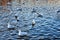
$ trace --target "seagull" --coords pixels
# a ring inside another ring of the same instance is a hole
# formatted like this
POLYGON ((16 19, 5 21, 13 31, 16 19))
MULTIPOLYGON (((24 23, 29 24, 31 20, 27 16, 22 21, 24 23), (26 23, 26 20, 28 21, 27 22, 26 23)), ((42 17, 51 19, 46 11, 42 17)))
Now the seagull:
POLYGON ((19 17, 17 17, 17 21, 19 21, 19 17))
POLYGON ((11 25, 10 24, 9 22, 7 27, 10 28, 11 25))
POLYGON ((15 28, 13 26, 12 28, 9 22, 7 28, 8 26, 8 30, 15 30, 15 28))
POLYGON ((22 11, 22 8, 17 8, 17 11, 22 11))
POLYGON ((41 14, 37 13, 38 15, 38 17, 43 17, 41 14))
POLYGON ((36 13, 36 9, 33 8, 32 13, 36 13))
POLYGON ((17 19, 17 16, 14 17, 17 19))
POLYGON ((56 13, 60 13, 60 9, 56 11, 58 12, 56 13))
POLYGON ((19 19, 18 14, 15 14, 15 18, 17 21, 18 23, 19 19))
POLYGON ((18 35, 21 36, 27 35, 27 32, 23 32, 20 30, 17 31, 19 32, 18 35))
POLYGON ((22 32, 19 28, 18 32, 18 36, 20 36, 16 39, 21 39, 22 38, 27 39, 25 38, 30 38, 27 32, 22 32))
POLYGON ((19 34, 18 32, 19 37, 21 34, 21 30, 18 30, 19 34))
POLYGON ((33 18, 32 22, 32 26, 36 25, 35 24, 35 20, 33 18))

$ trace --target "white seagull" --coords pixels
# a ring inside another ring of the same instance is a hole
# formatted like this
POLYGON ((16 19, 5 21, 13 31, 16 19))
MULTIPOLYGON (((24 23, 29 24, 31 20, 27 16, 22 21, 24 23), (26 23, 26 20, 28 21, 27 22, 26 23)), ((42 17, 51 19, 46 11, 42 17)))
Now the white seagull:
POLYGON ((27 35, 27 32, 23 32, 20 30, 17 31, 19 32, 18 35, 21 36, 27 35))
POLYGON ((7 27, 10 28, 11 26, 9 22, 7 27))
POLYGON ((8 26, 8 30, 14 30, 15 29, 13 25, 12 28, 9 22, 7 28, 8 26))
POLYGON ((36 22, 35 21, 33 18, 32 22, 32 26, 34 26, 36 22))

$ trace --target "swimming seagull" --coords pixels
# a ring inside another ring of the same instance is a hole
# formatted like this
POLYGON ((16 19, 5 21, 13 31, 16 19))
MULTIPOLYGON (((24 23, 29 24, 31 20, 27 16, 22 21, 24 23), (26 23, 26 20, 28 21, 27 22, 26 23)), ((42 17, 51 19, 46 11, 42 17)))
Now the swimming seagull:
POLYGON ((17 21, 19 21, 19 17, 17 17, 17 21))
POLYGON ((21 34, 21 30, 18 30, 19 34, 18 32, 19 37, 21 34))
POLYGON ((8 30, 15 30, 15 28, 13 26, 12 28, 9 22, 7 28, 8 26, 8 30))
POLYGON ((15 15, 16 20, 19 21, 19 17, 15 15))
POLYGON ((32 28, 35 24, 35 20, 33 18, 32 23, 32 28))
POLYGON ((27 35, 27 32, 23 32, 20 30, 17 31, 19 32, 18 35, 21 36, 27 35))
POLYGON ((17 39, 25 38, 24 39, 30 38, 27 32, 22 32, 19 28, 18 32, 18 36, 19 36, 17 39))
POLYGON ((43 17, 42 14, 37 13, 38 15, 38 17, 43 17))
POLYGON ((17 16, 14 17, 17 19, 17 16))
POLYGON ((22 11, 22 8, 17 8, 17 11, 22 11))

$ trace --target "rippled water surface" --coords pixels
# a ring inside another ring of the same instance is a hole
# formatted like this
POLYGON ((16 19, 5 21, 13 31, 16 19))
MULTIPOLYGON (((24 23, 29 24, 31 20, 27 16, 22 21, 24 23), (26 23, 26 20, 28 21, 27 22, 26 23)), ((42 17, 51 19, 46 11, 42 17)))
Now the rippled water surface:
MULTIPOLYGON (((34 7, 34 11, 33 8, 29 8, 23 7, 25 8, 19 8, 17 9, 13 8, 9 11, 0 11, 0 40, 60 40, 60 22, 54 19, 55 18, 47 13, 55 13, 52 9, 51 9, 53 12, 48 11, 48 7, 47 9, 45 8, 39 8, 41 7, 37 8, 39 7, 35 8, 34 7), (24 32, 28 32, 26 33, 28 34, 21 37, 18 36, 18 29, 19 29, 24 32), (16 28, 13 30, 9 30, 7 26, 8 26, 8 22, 9 24, 10 22, 11 28, 16 28), (32 20, 34 19, 36 23, 35 24, 32 28, 32 20), (43 16, 39 16, 35 13, 39 13, 43 16), (19 17, 18 18, 18 20, 17 20, 15 16, 19 17), (48 14, 45 14, 46 13, 48 14)), ((51 14, 53 15, 55 14, 51 14)), ((49 10, 50 10, 50 9, 49 8, 49 10)))

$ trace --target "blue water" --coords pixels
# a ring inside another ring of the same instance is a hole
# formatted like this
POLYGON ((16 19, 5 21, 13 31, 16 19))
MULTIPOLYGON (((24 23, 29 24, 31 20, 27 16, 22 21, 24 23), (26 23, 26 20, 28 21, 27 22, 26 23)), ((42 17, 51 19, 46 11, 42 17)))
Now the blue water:
MULTIPOLYGON (((52 10, 53 9, 48 9, 51 10, 51 12, 50 11, 49 12, 47 8, 39 8, 41 7, 34 8, 34 9, 37 11, 32 13, 33 9, 33 8, 28 8, 24 7, 19 9, 13 8, 10 10, 10 12, 5 11, 7 12, 2 12, 1 10, 0 15, 0 40, 60 40, 60 21, 57 21, 60 19, 56 20, 54 19, 56 18, 52 17, 55 15, 53 14, 53 16, 50 15, 48 13, 51 13, 51 14, 54 13, 56 12, 52 11, 52 10), (27 35, 29 36, 26 38, 17 39, 19 38, 18 33, 18 29, 19 29, 28 33, 27 35), (8 22, 11 24, 11 27, 15 27, 17 29, 13 30, 8 30, 7 26, 8 22), (38 13, 36 12, 40 13, 40 11, 43 15, 42 16, 44 17, 37 17, 37 14, 34 13, 38 13), (33 28, 32 25, 32 20, 34 19, 36 23, 33 28), (15 15, 19 17, 19 21, 17 22, 16 18, 15 20, 15 15), (46 15, 43 14, 46 13, 48 14, 44 14, 46 15)), ((54 8, 54 10, 55 10, 55 9, 54 8)))

